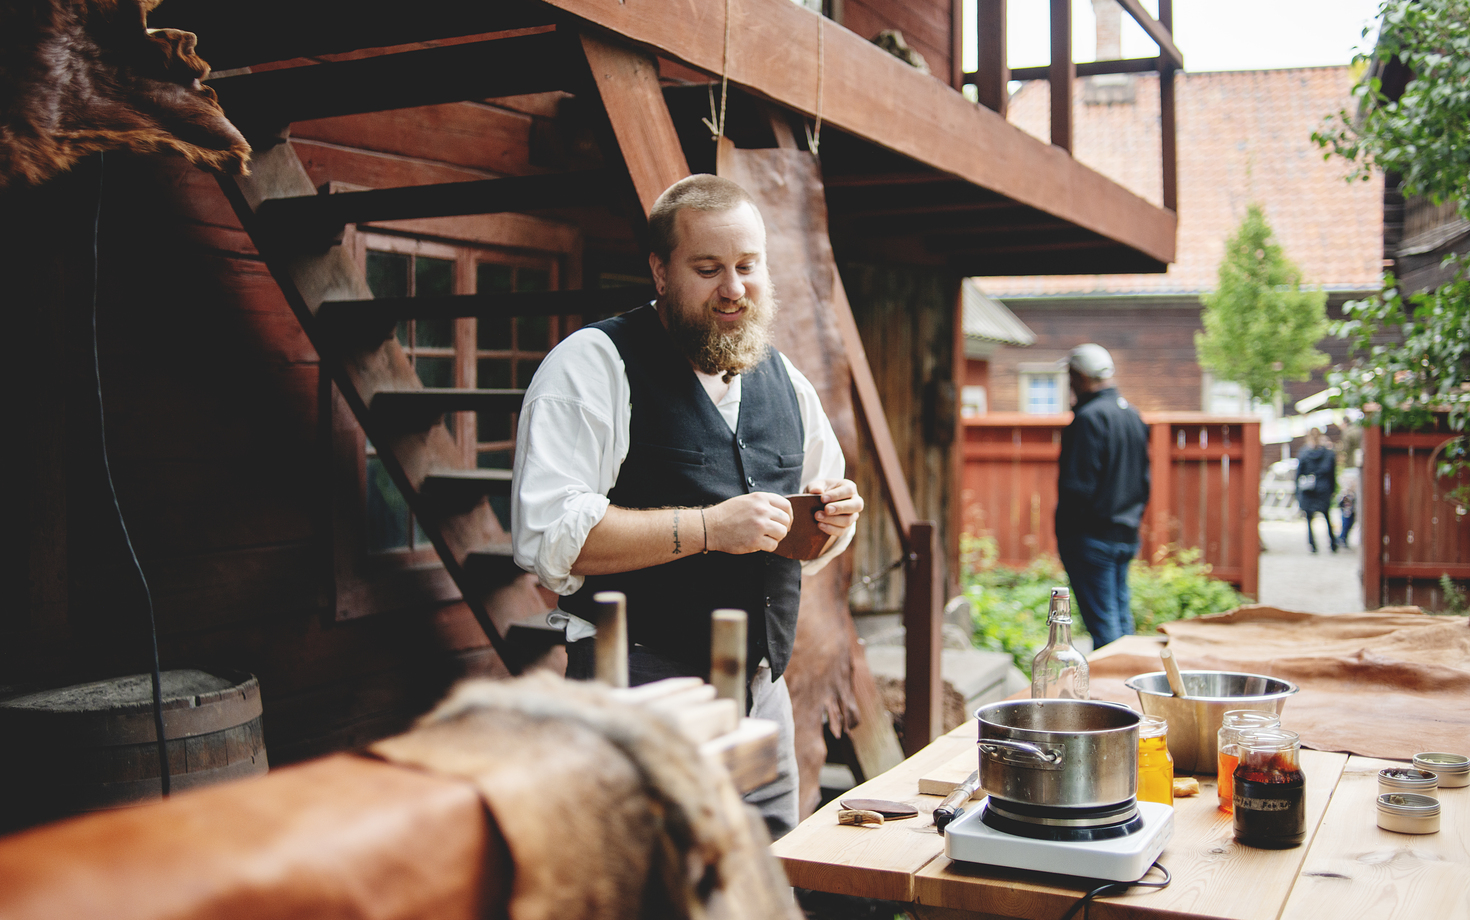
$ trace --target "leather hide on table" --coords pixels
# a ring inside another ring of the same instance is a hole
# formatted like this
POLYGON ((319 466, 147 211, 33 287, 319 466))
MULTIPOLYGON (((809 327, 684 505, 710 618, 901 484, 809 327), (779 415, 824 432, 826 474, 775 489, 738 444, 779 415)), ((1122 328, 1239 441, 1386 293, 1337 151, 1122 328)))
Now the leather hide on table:
MULTIPOLYGON (((1466 618, 1426 615, 1413 608, 1386 608, 1371 612, 1318 615, 1254 604, 1225 613, 1169 623, 1162 628, 1181 668, 1242 671, 1286 679, 1298 685, 1301 691, 1288 699, 1282 712, 1282 727, 1298 732, 1306 748, 1405 761, 1421 751, 1446 751, 1470 754, 1470 622, 1466 618)), ((1138 706, 1137 694, 1122 683, 1135 674, 1162 670, 1158 657, 1119 655, 1096 660, 1091 670, 1091 697, 1138 706)))

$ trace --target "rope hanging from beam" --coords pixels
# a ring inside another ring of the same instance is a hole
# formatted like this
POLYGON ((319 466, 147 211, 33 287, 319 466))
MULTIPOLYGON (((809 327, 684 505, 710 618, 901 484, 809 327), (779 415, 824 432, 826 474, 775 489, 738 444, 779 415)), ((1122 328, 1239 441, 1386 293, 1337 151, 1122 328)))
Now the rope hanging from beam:
POLYGON ((711 110, 711 117, 701 120, 712 131, 712 140, 718 142, 724 134, 728 81, 728 63, 731 29, 730 15, 731 11, 731 0, 725 0, 724 35, 721 75, 721 94, 718 114, 715 109, 712 85, 709 91, 711 110))
POLYGON ((819 157, 820 137, 822 121, 824 67, 825 61, 825 17, 818 12, 817 16, 818 26, 818 57, 817 94, 815 110, 815 130, 806 128, 806 137, 809 150, 814 157, 819 157))

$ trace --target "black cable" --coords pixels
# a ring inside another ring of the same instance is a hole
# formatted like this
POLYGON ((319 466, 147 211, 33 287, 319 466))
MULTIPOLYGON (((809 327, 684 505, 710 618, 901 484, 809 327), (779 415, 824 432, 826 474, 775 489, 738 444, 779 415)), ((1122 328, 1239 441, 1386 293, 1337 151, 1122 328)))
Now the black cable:
POLYGON ((143 589, 151 640, 151 672, 154 720, 162 796, 169 797, 171 786, 163 715, 161 675, 155 612, 148 583, 131 540, 120 505, 111 472, 106 442, 106 432, 101 385, 97 319, 97 309, 99 272, 99 245, 104 166, 103 154, 98 152, 97 204, 94 212, 91 305, 91 328, 102 465, 107 485, 128 552, 143 589))
MULTIPOLYGON (((1109 882, 1088 892, 1071 907, 1059 920, 1071 920, 1079 910, 1085 910, 1094 898, 1105 894, 1120 894, 1133 887, 1143 887, 1161 889, 1169 886, 1172 878, 1167 869, 1156 860, 1149 869, 1157 868, 1163 875, 1162 880, 1153 882, 1140 880, 1129 882, 1109 882)), ((1083 913, 1084 920, 1086 920, 1087 914, 1083 913)))

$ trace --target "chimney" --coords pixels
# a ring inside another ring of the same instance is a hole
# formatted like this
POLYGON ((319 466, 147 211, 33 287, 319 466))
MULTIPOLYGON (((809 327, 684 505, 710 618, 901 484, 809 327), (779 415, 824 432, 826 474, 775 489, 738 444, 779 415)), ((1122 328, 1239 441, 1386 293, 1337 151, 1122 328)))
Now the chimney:
MULTIPOLYGON (((1092 0, 1096 22, 1096 61, 1118 60, 1122 58, 1121 38, 1123 10, 1116 0, 1092 0)), ((1083 87, 1083 103, 1089 105, 1129 104, 1135 101, 1135 90, 1130 74, 1108 74, 1094 76, 1087 79, 1083 87)))
POLYGON ((1096 22, 1096 60, 1101 61, 1116 60, 1122 58, 1121 43, 1121 19, 1123 11, 1115 0, 1092 0, 1096 22))

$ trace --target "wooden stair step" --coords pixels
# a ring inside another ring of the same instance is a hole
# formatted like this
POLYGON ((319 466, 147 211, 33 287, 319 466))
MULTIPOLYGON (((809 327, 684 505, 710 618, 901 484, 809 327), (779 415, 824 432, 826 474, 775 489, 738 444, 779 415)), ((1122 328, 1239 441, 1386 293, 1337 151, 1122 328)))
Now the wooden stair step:
POLYGON ((516 578, 526 573, 514 561, 512 543, 485 545, 471 552, 466 557, 463 564, 465 573, 477 588, 484 591, 490 591, 509 583, 516 578))
POLYGON ((462 513, 478 505, 481 499, 492 496, 509 497, 512 471, 503 469, 442 469, 431 472, 421 484, 420 491, 444 511, 451 513, 462 513))
POLYGON ((375 418, 392 431, 401 432, 425 432, 442 420, 443 415, 450 412, 515 412, 523 401, 525 390, 518 389, 419 388, 421 389, 380 390, 372 398, 370 409, 375 418))
POLYGON ((605 203, 619 186, 603 169, 571 172, 267 199, 256 210, 257 225, 251 230, 253 237, 263 232, 281 243, 314 246, 333 240, 346 225, 369 222, 585 207, 605 203))
POLYGON ((565 35, 547 32, 499 39, 389 54, 370 58, 219 77, 208 81, 231 119, 248 126, 275 127, 293 122, 453 102, 545 92, 569 88, 565 35))
POLYGON ((324 329, 340 339, 365 347, 376 347, 390 337, 399 321, 410 320, 578 315, 593 315, 625 312, 652 300, 656 292, 650 285, 604 289, 383 298, 370 300, 335 301, 322 303, 315 317, 324 329))

